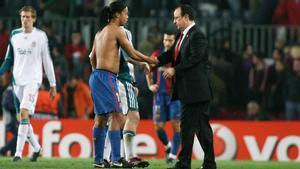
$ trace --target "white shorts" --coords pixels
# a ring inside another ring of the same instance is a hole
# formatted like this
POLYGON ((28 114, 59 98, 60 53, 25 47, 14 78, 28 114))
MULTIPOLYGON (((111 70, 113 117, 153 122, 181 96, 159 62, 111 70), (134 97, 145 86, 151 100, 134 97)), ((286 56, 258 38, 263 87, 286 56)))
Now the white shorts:
POLYGON ((15 94, 17 98, 19 105, 17 105, 20 109, 24 108, 28 110, 29 110, 29 114, 34 114, 36 102, 37 102, 38 95, 38 91, 40 86, 39 84, 33 83, 34 84, 29 84, 20 86, 14 85, 13 88, 15 94))
POLYGON ((138 111, 138 106, 137 95, 135 87, 130 83, 126 81, 120 80, 118 80, 119 95, 121 103, 120 106, 121 104, 122 111, 124 115, 127 115, 128 113, 128 111, 138 111))

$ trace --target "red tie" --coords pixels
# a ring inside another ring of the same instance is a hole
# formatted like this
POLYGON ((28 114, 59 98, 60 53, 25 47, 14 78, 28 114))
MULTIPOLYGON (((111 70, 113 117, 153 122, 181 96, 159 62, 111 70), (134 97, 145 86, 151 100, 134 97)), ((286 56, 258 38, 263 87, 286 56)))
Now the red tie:
POLYGON ((181 32, 178 42, 176 45, 174 56, 174 62, 176 62, 177 56, 178 58, 180 44, 182 40, 184 34, 181 32))

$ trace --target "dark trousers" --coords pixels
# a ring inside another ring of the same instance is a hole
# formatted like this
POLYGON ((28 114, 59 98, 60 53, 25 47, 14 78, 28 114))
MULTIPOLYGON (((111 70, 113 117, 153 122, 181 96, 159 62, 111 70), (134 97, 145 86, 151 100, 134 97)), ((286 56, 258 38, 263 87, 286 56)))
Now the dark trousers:
MULTIPOLYGON (((17 140, 18 132, 18 122, 16 118, 12 118, 11 123, 6 126, 6 132, 11 132, 13 134, 13 138, 9 141, 7 142, 5 146, 0 149, 0 155, 1 155, 5 156, 9 150, 12 156, 13 154, 14 156, 16 149, 17 140)), ((14 117, 16 116, 11 116, 14 117)))
POLYGON ((216 165, 215 160, 213 144, 213 135, 211 127, 209 123, 208 109, 209 103, 208 101, 204 102, 189 104, 182 104, 181 127, 181 138, 182 142, 181 144, 182 148, 179 154, 179 163, 178 161, 179 168, 190 169, 191 167, 192 151, 194 140, 195 133, 200 143, 205 155, 204 160, 203 167, 210 169, 216 169, 216 165))

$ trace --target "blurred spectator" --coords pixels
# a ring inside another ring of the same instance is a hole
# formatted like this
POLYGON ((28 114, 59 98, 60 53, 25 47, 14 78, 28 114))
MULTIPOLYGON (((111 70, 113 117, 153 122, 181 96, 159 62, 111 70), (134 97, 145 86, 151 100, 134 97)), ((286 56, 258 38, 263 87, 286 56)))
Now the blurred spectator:
POLYGON ((238 62, 236 63, 235 76, 235 90, 237 91, 238 95, 237 103, 242 109, 243 111, 249 98, 249 90, 248 86, 249 82, 249 73, 252 66, 253 48, 251 44, 247 43, 244 48, 243 51, 242 56, 238 62))
POLYGON ((229 64, 229 67, 224 69, 223 71, 225 72, 229 72, 227 74, 227 79, 224 79, 224 82, 226 82, 226 88, 228 97, 228 101, 229 105, 237 105, 237 103, 240 98, 239 97, 239 93, 237 92, 241 91, 236 89, 240 87, 241 86, 237 83, 236 82, 240 80, 240 66, 241 60, 239 56, 231 50, 230 42, 228 38, 226 38, 221 41, 221 47, 219 50, 218 56, 222 59, 229 64))
POLYGON ((285 82, 284 90, 285 100, 285 105, 286 119, 289 120, 299 120, 300 118, 300 57, 298 56, 294 56, 293 65, 293 71, 287 75, 285 82))
POLYGON ((252 58, 253 54, 254 54, 252 45, 250 44, 246 44, 245 48, 244 48, 242 56, 243 60, 242 66, 244 70, 244 71, 248 73, 250 71, 252 64, 252 58))
POLYGON ((235 18, 240 17, 241 7, 241 1, 237 0, 227 0, 227 2, 231 11, 233 17, 234 16, 235 18))
POLYGON ((89 77, 92 71, 92 69, 90 65, 90 61, 89 58, 87 58, 84 65, 83 66, 82 76, 81 77, 83 78, 81 78, 83 82, 87 83, 88 85, 89 81, 89 77))
POLYGON ((147 34, 147 38, 143 40, 139 43, 138 50, 147 55, 150 55, 152 50, 153 52, 156 49, 161 48, 162 35, 158 26, 154 26, 149 28, 148 29, 147 34))
POLYGON ((223 58, 228 62, 229 62, 234 65, 235 65, 235 62, 236 64, 239 58, 238 55, 231 50, 230 41, 228 38, 223 38, 225 39, 221 40, 221 46, 219 50, 219 56, 223 58))
POLYGON ((283 89, 285 73, 285 66, 283 61, 284 57, 284 54, 282 50, 278 49, 274 49, 273 54, 273 58, 274 62, 269 68, 268 85, 270 89, 268 96, 267 105, 267 109, 274 117, 282 119, 282 114, 284 111, 284 104, 283 89))
POLYGON ((281 38, 277 39, 275 42, 275 45, 274 45, 276 49, 284 50, 286 43, 284 38, 279 39, 281 38))
POLYGON ((36 9, 39 9, 37 8, 38 4, 38 1, 36 0, 1 0, 2 3, 4 3, 4 9, 0 9, 1 11, 0 13, 4 15, 1 15, 1 16, 5 15, 3 16, 16 16, 18 10, 23 6, 28 5, 32 6, 36 9))
POLYGON ((0 1, 0 16, 3 16, 5 12, 4 10, 3 12, 4 5, 5 7, 5 2, 4 1, 0 1))
POLYGON ((267 82, 269 73, 268 70, 269 70, 267 65, 264 63, 262 54, 255 53, 252 58, 252 63, 253 65, 249 73, 249 100, 253 100, 256 101, 261 104, 262 108, 265 108, 266 95, 267 87, 267 82))
POLYGON ((13 136, 11 140, 7 142, 5 146, 0 149, 0 155, 6 156, 7 154, 14 155, 16 148, 17 138, 18 132, 18 122, 16 116, 16 110, 14 106, 13 90, 12 86, 8 86, 4 92, 3 91, 2 100, 2 110, 4 114, 5 127, 6 131, 4 132, 11 132, 13 136))
POLYGON ((59 41, 62 40, 53 32, 52 27, 52 26, 51 22, 44 22, 41 27, 42 30, 45 31, 46 34, 48 39, 49 48, 51 56, 52 56, 53 52, 52 54, 52 51, 54 47, 59 45, 59 41))
POLYGON ((300 22, 300 1, 298 0, 280 0, 277 6, 273 16, 272 21, 273 24, 288 25, 298 25, 300 22))
POLYGON ((213 95, 214 96, 212 101, 211 102, 209 111, 212 118, 216 117, 222 112, 223 112, 227 102, 226 84, 224 81, 213 72, 210 73, 210 78, 212 87, 213 95))
POLYGON ((6 52, 9 41, 9 33, 5 28, 4 24, 1 20, 0 22, 0 63, 2 63, 4 59, 6 52))
POLYGON ((247 107, 246 114, 247 112, 246 119, 247 120, 251 120, 255 121, 260 120, 269 120, 269 116, 268 118, 261 110, 259 103, 255 101, 250 101, 249 103, 248 101, 247 107))
POLYGON ((83 15, 86 16, 92 17, 97 16, 100 14, 101 7, 105 6, 104 5, 104 1, 102 0, 85 0, 84 3, 84 11, 83 15))
POLYGON ((66 59, 71 67, 70 68, 72 73, 77 76, 81 76, 82 71, 83 69, 83 65, 85 62, 87 55, 87 51, 86 46, 83 40, 82 39, 80 32, 76 31, 71 34, 71 43, 66 45, 64 49, 64 55, 66 59))
POLYGON ((146 12, 145 15, 145 17, 159 17, 160 9, 161 9, 160 7, 161 3, 160 5, 161 0, 144 0, 143 2, 142 0, 143 6, 144 7, 145 7, 149 10, 143 11, 146 12))
POLYGON ((51 18, 55 18, 63 16, 66 17, 72 17, 74 13, 78 1, 66 0, 40 0, 39 3, 39 7, 41 10, 43 18, 47 20, 51 18))
POLYGON ((48 88, 43 85, 42 85, 38 93, 38 97, 36 105, 35 110, 36 113, 34 114, 33 118, 42 119, 58 119, 58 118, 63 116, 62 98, 60 93, 58 92, 54 99, 52 100, 50 99, 49 86, 48 88))
POLYGON ((52 50, 52 54, 53 62, 55 73, 57 89, 58 92, 61 92, 62 86, 66 83, 68 75, 69 75, 69 67, 68 62, 67 62, 65 57, 62 54, 62 50, 60 46, 54 46, 52 50))
POLYGON ((272 17, 275 9, 278 3, 278 0, 251 0, 250 3, 254 3, 251 5, 256 6, 257 10, 253 9, 251 10, 255 10, 252 17, 251 16, 250 22, 256 24, 271 24, 272 20, 272 17), (252 5, 255 4, 257 5, 252 5))
POLYGON ((212 66, 212 70, 210 75, 211 77, 212 82, 213 90, 216 90, 216 92, 222 92, 218 94, 223 95, 222 98, 214 98, 213 102, 218 102, 217 100, 221 99, 224 105, 224 107, 227 107, 228 100, 227 99, 227 95, 225 94, 224 95, 222 94, 221 93, 227 93, 226 82, 232 75, 233 74, 232 65, 226 61, 222 58, 217 57, 214 52, 211 52, 210 56, 209 54, 209 61, 212 66), (222 88, 223 91, 219 90, 222 88))
POLYGON ((291 55, 291 51, 292 47, 290 46, 285 46, 283 49, 284 53, 284 57, 283 62, 285 63, 285 67, 286 71, 290 72, 291 70, 292 72, 292 60, 293 60, 291 55))
POLYGON ((63 86, 63 90, 64 104, 63 103, 64 109, 64 117, 69 118, 71 118, 88 119, 91 114, 93 110, 93 104, 88 85, 83 82, 77 77, 73 75, 69 78, 69 79, 67 83, 63 86))

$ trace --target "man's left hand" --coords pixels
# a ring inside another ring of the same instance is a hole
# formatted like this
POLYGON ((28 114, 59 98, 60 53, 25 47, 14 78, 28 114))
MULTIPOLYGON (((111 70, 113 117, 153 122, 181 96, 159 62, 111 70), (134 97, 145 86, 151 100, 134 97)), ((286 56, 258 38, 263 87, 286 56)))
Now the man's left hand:
POLYGON ((170 78, 172 78, 175 74, 175 69, 173 68, 166 68, 164 71, 163 75, 165 79, 170 78))

